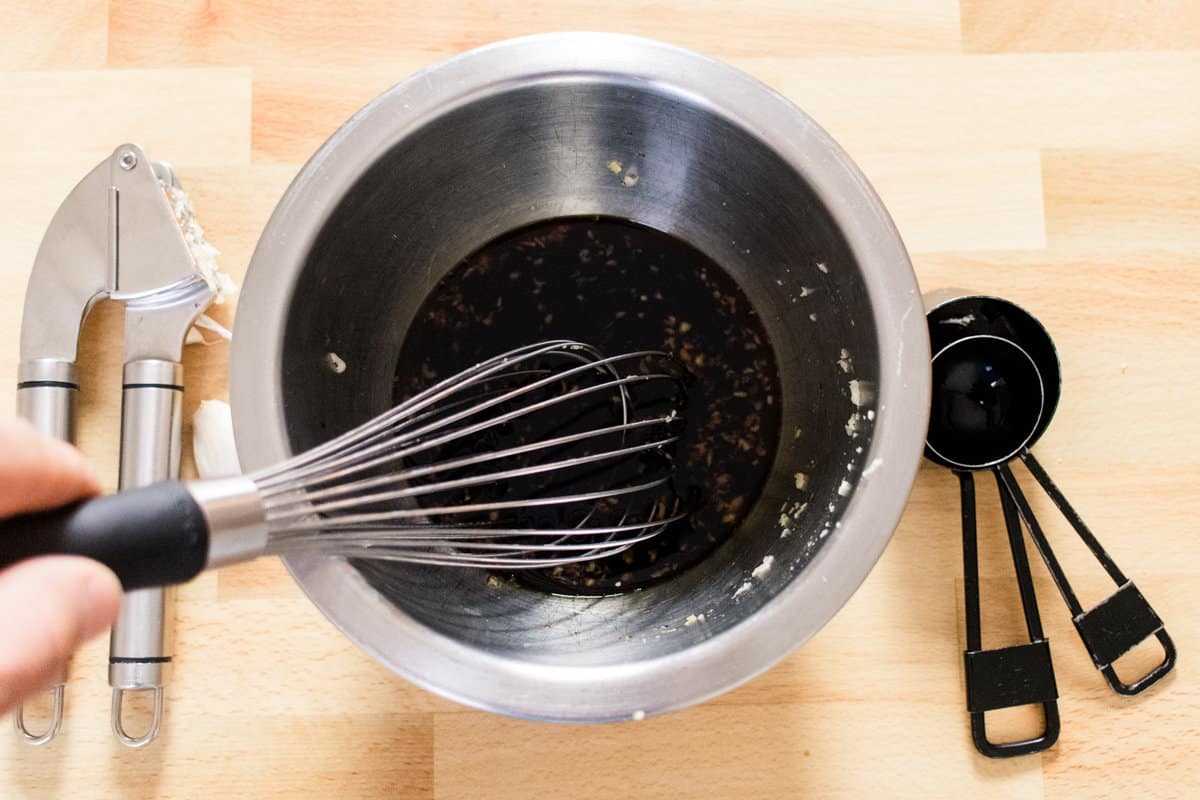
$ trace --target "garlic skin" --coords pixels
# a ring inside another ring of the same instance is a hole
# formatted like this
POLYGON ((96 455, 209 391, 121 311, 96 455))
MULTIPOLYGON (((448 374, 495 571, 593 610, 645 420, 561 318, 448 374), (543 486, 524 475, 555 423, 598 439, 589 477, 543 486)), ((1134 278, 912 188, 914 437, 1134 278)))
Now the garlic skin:
POLYGON ((193 456, 197 472, 201 479, 219 478, 240 475, 242 471, 238 459, 234 438, 231 409, 228 403, 217 400, 203 400, 193 417, 193 456))
POLYGON ((232 332, 206 314, 201 314, 189 329, 184 341, 185 345, 199 344, 208 346, 223 341, 232 341, 232 332), (216 338, 207 338, 200 332, 203 328, 216 334, 216 338))

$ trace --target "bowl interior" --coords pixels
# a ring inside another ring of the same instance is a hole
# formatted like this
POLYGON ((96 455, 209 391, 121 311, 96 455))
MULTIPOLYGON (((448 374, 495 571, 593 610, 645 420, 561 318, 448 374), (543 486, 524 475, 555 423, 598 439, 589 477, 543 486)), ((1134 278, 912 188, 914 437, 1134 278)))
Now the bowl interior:
POLYGON ((783 432, 766 486, 736 534, 702 563, 680 575, 636 593, 600 598, 561 597, 490 580, 485 572, 376 563, 354 566, 376 593, 398 612, 473 649, 524 661, 567 666, 626 664, 681 650, 739 624, 784 589, 839 532, 839 519, 852 497, 872 442, 880 365, 874 317, 859 267, 828 209, 802 176, 746 127, 696 98, 652 82, 601 77, 554 77, 468 99, 411 132, 372 164, 332 212, 311 247, 288 308, 283 338, 281 392, 291 451, 304 450, 388 408, 398 353, 415 312, 436 282, 466 256, 505 232, 545 219, 592 214, 624 218, 682 239, 709 256, 738 282, 764 322, 779 370, 783 432))

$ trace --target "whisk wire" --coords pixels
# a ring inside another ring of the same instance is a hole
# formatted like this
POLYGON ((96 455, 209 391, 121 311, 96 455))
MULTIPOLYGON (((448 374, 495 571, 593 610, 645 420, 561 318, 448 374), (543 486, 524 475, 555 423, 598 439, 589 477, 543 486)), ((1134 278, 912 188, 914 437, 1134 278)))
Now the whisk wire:
POLYGON ((675 364, 659 351, 637 351, 608 357, 586 344, 563 339, 529 345, 478 363, 403 401, 388 412, 279 465, 250 475, 260 493, 270 532, 267 551, 280 554, 302 551, 418 564, 518 569, 565 565, 613 555, 652 538, 687 515, 672 494, 669 449, 680 438, 673 426, 682 400, 681 371, 652 366, 651 360, 675 364), (635 418, 634 390, 673 383, 670 412, 635 418), (586 423, 611 396, 617 423, 586 423), (529 438, 507 446, 490 446, 494 440, 525 434, 529 438))
MULTIPOLYGON (((308 481, 308 486, 345 481, 348 476, 397 462, 532 414, 566 403, 576 401, 585 396, 613 389, 623 390, 631 384, 653 380, 670 379, 674 378, 664 372, 644 375, 625 376, 611 381, 571 390, 472 424, 460 429, 454 429, 429 439, 419 438, 438 429, 431 425, 404 436, 381 440, 353 452, 335 456, 296 471, 288 476, 292 484, 308 481)), ((510 392, 502 397, 487 401, 453 417, 465 418, 489 409, 502 399, 510 399, 522 392, 510 392)), ((279 482, 270 486, 271 490, 287 490, 287 484, 279 482)), ((627 415, 622 424, 628 427, 627 415)))
MULTIPOLYGON (((382 511, 337 515, 330 515, 330 510, 321 508, 304 514, 298 518, 312 518, 311 529, 325 530, 357 523, 406 520, 453 515, 480 514, 487 512, 516 509, 541 508, 550 506, 580 504, 638 494, 666 486, 670 479, 668 475, 650 481, 627 486, 566 495, 555 495, 547 497, 524 497, 512 500, 489 501, 481 503, 463 503, 452 505, 390 509, 382 511)), ((274 524, 281 524, 295 530, 308 528, 309 523, 293 522, 297 518, 295 510, 281 514, 268 514, 268 520, 274 524)), ((357 504, 348 503, 338 508, 355 508, 374 503, 357 504)))
MULTIPOLYGON (((305 491, 303 497, 309 504, 342 496, 364 496, 363 492, 383 486, 409 483, 415 479, 481 465, 489 462, 507 459, 595 439, 645 428, 669 425, 674 419, 661 416, 619 425, 612 425, 493 451, 488 451, 429 465, 404 469, 400 472, 374 476, 305 491)), ((677 435, 650 443, 649 449, 668 446, 678 440, 677 435)), ((268 509, 294 501, 286 499, 268 499, 265 505, 268 509)), ((636 451, 626 449, 607 452, 610 458, 623 457, 636 451)), ((498 475, 482 476, 480 482, 494 480, 498 475)), ((433 492, 435 485, 423 484, 419 487, 433 492)), ((378 466, 387 462, 381 461, 373 466, 378 466)), ((403 458, 411 451, 403 451, 403 458)))
MULTIPOLYGON (((593 347, 568 340, 555 340, 535 345, 530 345, 493 357, 444 380, 404 401, 366 423, 290 459, 282 464, 270 467, 253 476, 256 483, 262 486, 270 486, 278 480, 289 481, 303 472, 302 467, 362 445, 364 440, 386 434, 398 435, 414 422, 417 412, 441 402, 451 395, 477 385, 484 379, 522 361, 552 353, 573 358, 582 362, 580 368, 599 366, 606 360, 593 347), (587 361, 587 355, 595 356, 593 361, 587 361)), ((459 415, 442 419, 442 424, 453 422, 459 415)), ((539 388, 551 379, 544 379, 536 384, 539 388)), ((619 360, 627 356, 617 356, 606 361, 619 360)))

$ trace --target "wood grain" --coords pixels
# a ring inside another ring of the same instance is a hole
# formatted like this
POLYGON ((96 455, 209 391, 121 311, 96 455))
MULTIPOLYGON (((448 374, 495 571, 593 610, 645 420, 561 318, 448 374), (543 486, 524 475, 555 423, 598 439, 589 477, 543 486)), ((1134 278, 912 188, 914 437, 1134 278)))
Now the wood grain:
POLYGON ((962 48, 969 52, 1051 52, 1137 50, 1193 50, 1200 46, 1200 5, 1191 0, 1156 0, 1152 2, 1126 2, 1098 3, 1087 0, 1011 0, 1004 2, 989 0, 961 0, 962 48))
MULTIPOLYGON (((810 643, 753 681, 697 708, 642 722, 596 727, 546 726, 465 710, 392 675, 348 642, 309 604, 278 562, 266 561, 203 576, 178 590, 176 664, 162 739, 142 752, 119 748, 108 733, 107 642, 88 644, 74 661, 65 729, 54 745, 36 751, 0 734, 0 798, 639 797, 1187 798, 1200 796, 1200 699, 1195 537, 1200 469, 1194 397, 1200 392, 1200 160, 1200 23, 1196 3, 1059 0, 851 0, 847 2, 534 2, 503 8, 469 0, 442 3, 304 0, 284 6, 264 0, 48 0, 10 4, 0 38, 0 304, 0 387, 14 382, 24 285, 46 223, 75 181, 123 140, 174 163, 227 270, 240 279, 272 208, 301 164, 346 117, 386 87, 439 59, 505 36, 565 28, 613 30, 662 38, 732 61, 786 94, 834 135, 876 184, 908 244, 922 287, 962 286, 1010 297, 1040 316, 1059 346, 1065 385, 1057 417, 1037 449, 1042 462, 1164 618, 1182 653, 1176 674, 1142 698, 1116 698, 1091 666, 1042 563, 1033 555, 1033 571, 1062 696, 1063 732, 1058 746, 1041 756, 994 763, 975 754, 969 742, 961 673, 962 587, 956 480, 925 464, 889 550, 859 592, 810 643)), ((121 309, 101 305, 83 331, 81 447, 116 486, 121 309)), ((1023 627, 993 488, 979 480, 985 643, 1019 642, 1023 627)), ((188 347, 184 471, 190 475, 190 416, 201 399, 225 396, 228 346, 188 347)), ((1104 598, 1112 586, 1037 492, 1030 497, 1085 602, 1104 598)), ((1027 731, 1031 719, 1009 714, 993 721, 1005 731, 1027 731)), ((233 301, 212 313, 229 325, 233 301)))
POLYGON ((922 157, 911 154, 865 154, 858 162, 889 209, 910 253, 955 251, 1040 249, 1045 246, 1046 228, 1042 205, 1042 169, 1038 151, 995 151, 974 153, 959 151, 922 157))
POLYGON ((1144 246, 1195 253, 1200 245, 1200 152, 1193 150, 1141 152, 1076 150, 1047 150, 1043 157, 1046 204, 1050 211, 1046 221, 1046 234, 1052 245, 1123 248, 1132 240, 1144 246))
POLYGON ((492 717, 475 719, 464 715, 437 716, 434 731, 435 796, 450 798, 523 798, 538 796, 673 798, 893 797, 899 786, 910 797, 961 798, 960 789, 942 780, 948 772, 971 775, 974 797, 1035 798, 1043 796, 1039 758, 1002 762, 978 760, 972 756, 953 708, 941 704, 883 699, 870 704, 826 703, 707 706, 678 713, 672 718, 623 723, 602 728, 560 728, 492 717), (554 753, 552 758, 528 758, 530 753, 554 753), (909 739, 913 731, 921 731, 919 744, 909 739), (914 744, 923 752, 914 759, 914 744), (510 776, 498 783, 496 774, 510 776))
POLYGON ((110 17, 110 65, 154 67, 165 64, 250 64, 304 62, 346 66, 377 65, 409 50, 448 55, 502 38, 559 30, 609 30, 665 39, 723 56, 776 52, 794 55, 957 51, 960 37, 957 0, 916 0, 902 5, 886 0, 849 0, 842 2, 758 0, 752 10, 719 0, 674 4, 640 0, 621 4, 586 0, 568 3, 539 0, 495 9, 474 0, 448 0, 433 14, 425 3, 363 0, 335 3, 307 0, 290 3, 286 14, 268 0, 235 3, 159 0, 114 3, 110 17))
POLYGON ((173 162, 180 165, 239 164, 249 161, 250 71, 244 68, 121 71, 112 70, 16 72, 3 75, 6 124, 0 128, 0 164, 61 163, 63 156, 97 162, 111 153, 116 146, 134 136, 150 153, 168 150, 174 153, 173 162))
POLYGON ((944 153, 1053 148, 1142 150, 1189 149, 1200 137, 1200 106, 1192 101, 1200 94, 1200 55, 1195 50, 1066 54, 966 55, 929 55, 799 59, 760 54, 729 59, 791 98, 822 124, 854 156, 882 152, 939 154, 944 153))
POLYGON ((29 0, 5 3, 3 46, 0 50, 0 69, 55 69, 104 67, 107 59, 108 24, 108 0, 82 0, 48 3, 29 0))

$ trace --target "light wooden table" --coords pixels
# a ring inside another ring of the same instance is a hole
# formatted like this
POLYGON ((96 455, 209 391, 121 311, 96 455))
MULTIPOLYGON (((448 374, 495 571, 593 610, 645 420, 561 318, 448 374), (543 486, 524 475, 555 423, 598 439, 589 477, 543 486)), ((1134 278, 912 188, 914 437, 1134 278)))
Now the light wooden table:
MULTIPOLYGON (((534 725, 467 710, 395 678, 344 640, 304 599, 277 562, 267 561, 202 577, 179 591, 177 661, 162 738, 145 752, 125 751, 109 735, 103 640, 76 658, 64 733, 50 748, 30 749, 0 731, 0 798, 597 797, 1200 797, 1200 618, 1197 614, 1200 351, 1200 5, 1192 0, 917 0, 636 2, 426 3, 367 0, 321 3, 19 0, 4 9, 0 51, 0 305, 0 387, 13 387, 23 286, 45 225, 74 182, 118 143, 132 139, 174 163, 229 271, 240 276, 273 205, 304 159, 359 105, 421 66, 490 40, 548 29, 605 29, 662 38, 730 60, 779 89, 826 126, 870 175, 898 222, 925 288, 959 284, 1012 297, 1043 319, 1060 347, 1066 386, 1058 417, 1037 450, 1070 498, 1164 617, 1182 652, 1175 675, 1133 701, 1110 694, 1089 663, 1040 564, 1034 565, 1061 693, 1062 739, 1048 754, 998 763, 975 755, 968 738, 961 679, 961 571, 955 482, 946 472, 923 467, 906 515, 886 555, 843 612, 808 645, 750 684, 698 708, 645 722, 593 727, 534 725)), ((115 484, 121 350, 119 315, 101 307, 84 332, 81 446, 115 484)), ((1017 640, 1016 596, 995 513, 983 519, 984 590, 993 645, 1017 640)), ((225 392, 228 349, 221 345, 188 349, 186 411, 225 392)), ((1060 526, 1051 526, 1087 602, 1103 597, 1107 581, 1060 526)), ((225 305, 215 315, 230 324, 234 308, 225 305)))

